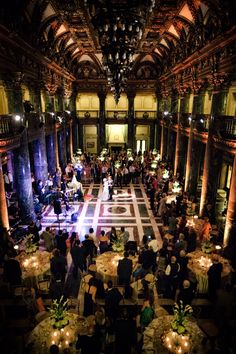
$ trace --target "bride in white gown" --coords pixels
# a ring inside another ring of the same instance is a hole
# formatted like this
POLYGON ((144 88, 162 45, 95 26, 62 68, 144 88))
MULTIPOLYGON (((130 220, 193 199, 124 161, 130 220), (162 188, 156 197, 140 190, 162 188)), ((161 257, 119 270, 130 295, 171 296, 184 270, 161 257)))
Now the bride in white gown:
POLYGON ((101 200, 104 201, 110 200, 109 199, 109 188, 108 181, 105 177, 103 180, 103 192, 101 196, 101 200))

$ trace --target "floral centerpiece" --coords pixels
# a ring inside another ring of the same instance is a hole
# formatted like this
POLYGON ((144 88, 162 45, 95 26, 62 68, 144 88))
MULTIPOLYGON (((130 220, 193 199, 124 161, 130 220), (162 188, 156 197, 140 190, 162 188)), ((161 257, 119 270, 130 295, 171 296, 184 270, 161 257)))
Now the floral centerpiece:
POLYGON ((189 305, 183 306, 183 303, 180 299, 180 304, 175 304, 174 307, 174 319, 171 325, 173 330, 177 332, 178 334, 182 334, 186 332, 187 331, 186 326, 187 322, 187 318, 193 311, 191 306, 189 305))
POLYGON ((118 239, 119 240, 114 241, 113 245, 112 246, 112 250, 115 252, 123 252, 124 250, 124 245, 122 241, 118 239))
POLYGON ((208 240, 204 242, 203 241, 201 248, 203 252, 209 254, 213 252, 214 251, 214 247, 213 243, 209 240, 208 240))
POLYGON ((171 324, 171 329, 165 332, 163 336, 163 343, 166 348, 173 353, 188 353, 190 350, 192 344, 191 341, 189 333, 188 335, 187 325, 188 321, 187 318, 193 311, 190 305, 183 306, 183 302, 181 300, 179 304, 175 304, 174 309, 174 319, 171 324))
POLYGON ((175 193, 175 194, 180 192, 181 191, 181 187, 178 181, 175 181, 173 184, 172 192, 175 193))
POLYGON ((66 326, 69 322, 67 316, 67 306, 68 300, 64 300, 64 299, 63 295, 59 300, 54 300, 50 309, 50 316, 53 321, 53 327, 59 329, 60 329, 66 326))
POLYGON ((33 239, 34 235, 30 234, 26 236, 23 242, 24 244, 24 249, 27 254, 30 254, 37 251, 38 247, 38 245, 34 243, 33 244, 33 239))

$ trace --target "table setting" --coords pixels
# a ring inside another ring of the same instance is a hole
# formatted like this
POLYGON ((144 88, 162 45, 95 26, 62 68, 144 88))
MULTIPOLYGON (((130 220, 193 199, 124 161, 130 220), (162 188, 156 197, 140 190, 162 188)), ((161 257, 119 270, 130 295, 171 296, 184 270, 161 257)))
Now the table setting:
MULTIPOLYGON (((213 253, 207 253, 203 251, 204 249, 208 250, 208 248, 204 248, 202 245, 203 249, 203 250, 197 250, 193 252, 186 254, 189 259, 188 265, 188 269, 194 273, 196 277, 198 283, 197 286, 197 291, 200 293, 207 293, 208 291, 208 277, 207 273, 211 265, 213 264, 212 259, 212 254, 215 254, 213 253)), ((219 262, 223 264, 223 270, 221 276, 222 278, 226 278, 229 276, 230 272, 230 265, 227 259, 223 258, 222 256, 218 255, 219 262)), ((212 251, 215 250, 215 246, 213 245, 212 251)))
MULTIPOLYGON (((113 252, 109 251, 102 254, 97 257, 96 260, 97 273, 106 284, 110 279, 114 283, 112 284, 117 285, 118 280, 117 271, 118 261, 124 258, 124 252, 113 252)), ((138 260, 137 256, 129 256, 130 260, 131 258, 133 262, 133 267, 134 267, 138 260)))
POLYGON ((24 251, 20 252, 16 257, 20 264, 22 272, 22 277, 23 281, 28 278, 36 277, 38 279, 42 278, 46 274, 50 271, 50 263, 51 253, 44 251, 43 251, 38 250, 34 252, 29 254, 24 251))
POLYGON ((28 346, 30 346, 32 354, 48 354, 50 346, 54 344, 58 346, 61 354, 65 348, 69 348, 71 354, 77 353, 76 346, 76 342, 79 335, 86 335, 90 324, 89 319, 79 315, 72 313, 67 312, 66 319, 67 317, 67 324, 61 328, 55 328, 53 319, 49 317, 40 322, 33 330, 30 334, 27 343, 28 346))

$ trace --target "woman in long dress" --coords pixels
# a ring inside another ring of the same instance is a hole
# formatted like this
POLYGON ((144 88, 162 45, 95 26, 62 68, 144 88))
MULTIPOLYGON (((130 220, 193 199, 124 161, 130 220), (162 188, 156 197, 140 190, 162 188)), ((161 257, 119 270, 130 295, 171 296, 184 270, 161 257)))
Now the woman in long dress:
POLYGON ((101 198, 102 201, 106 201, 109 200, 110 197, 109 192, 109 184, 107 179, 105 177, 103 180, 103 192, 101 198))

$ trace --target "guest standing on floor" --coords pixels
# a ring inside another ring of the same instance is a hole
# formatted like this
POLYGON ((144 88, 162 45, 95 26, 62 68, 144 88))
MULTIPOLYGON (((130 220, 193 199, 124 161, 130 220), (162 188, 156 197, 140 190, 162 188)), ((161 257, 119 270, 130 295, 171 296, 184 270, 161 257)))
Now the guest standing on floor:
POLYGON ((130 297, 129 290, 129 286, 133 268, 133 264, 132 260, 128 258, 129 256, 129 254, 126 250, 124 253, 124 258, 120 260, 119 260, 117 269, 118 281, 120 285, 124 285, 125 287, 125 295, 126 297, 130 297))
POLYGON ((207 273, 208 277, 208 292, 209 298, 210 300, 214 300, 216 299, 217 291, 221 286, 221 274, 223 270, 223 265, 219 261, 218 255, 213 255, 213 260, 212 258, 213 263, 210 267, 207 273))
POLYGON ((83 315, 86 317, 92 315, 94 315, 95 311, 96 297, 97 289, 95 285, 95 281, 93 277, 91 277, 88 282, 88 283, 85 284, 84 289, 84 310, 83 315))

